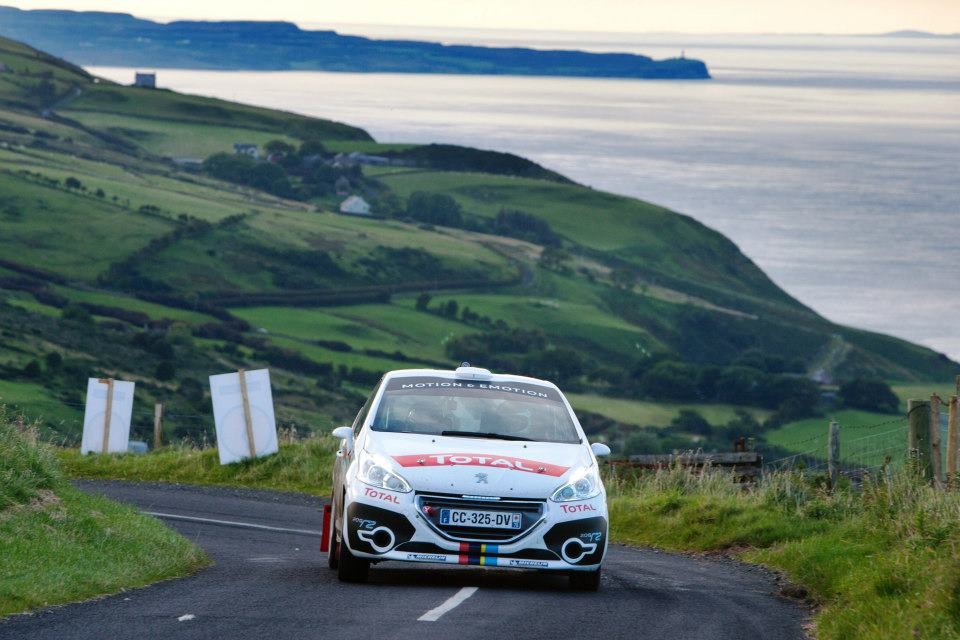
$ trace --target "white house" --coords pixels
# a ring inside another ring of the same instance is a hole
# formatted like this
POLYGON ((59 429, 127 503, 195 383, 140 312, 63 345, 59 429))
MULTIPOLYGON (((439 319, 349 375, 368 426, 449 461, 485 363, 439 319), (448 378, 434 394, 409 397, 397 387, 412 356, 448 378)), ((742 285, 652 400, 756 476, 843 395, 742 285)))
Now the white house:
POLYGON ((351 195, 340 204, 340 212, 342 213, 354 215, 367 216, 371 215, 371 207, 362 197, 355 195, 351 195))
POLYGON ((259 159, 260 155, 258 145, 249 143, 236 142, 233 146, 236 154, 241 154, 248 155, 255 159, 259 159))

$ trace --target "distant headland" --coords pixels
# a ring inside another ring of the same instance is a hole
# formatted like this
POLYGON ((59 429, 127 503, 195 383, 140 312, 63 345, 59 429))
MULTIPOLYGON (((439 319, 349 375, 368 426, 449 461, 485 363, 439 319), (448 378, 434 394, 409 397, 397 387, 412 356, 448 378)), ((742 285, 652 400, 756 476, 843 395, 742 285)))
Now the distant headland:
POLYGON ((396 73, 430 73, 656 79, 707 79, 711 77, 704 62, 683 57, 659 60, 636 54, 453 45, 409 40, 382 40, 340 34, 329 30, 304 30, 288 22, 209 22, 179 21, 163 24, 121 13, 50 10, 25 10, 0 6, 0 35, 19 40, 81 65, 228 70, 300 70, 396 73))

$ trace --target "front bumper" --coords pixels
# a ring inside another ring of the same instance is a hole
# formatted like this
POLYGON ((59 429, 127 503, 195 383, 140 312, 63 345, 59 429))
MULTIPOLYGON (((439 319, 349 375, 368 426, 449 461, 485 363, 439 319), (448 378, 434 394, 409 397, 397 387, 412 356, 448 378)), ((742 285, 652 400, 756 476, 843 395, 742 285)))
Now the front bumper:
MULTIPOLYGON (((562 503, 535 501, 538 510, 528 509, 524 515, 525 523, 523 531, 507 535, 501 530, 465 532, 445 530, 423 512, 424 495, 412 492, 405 494, 370 488, 363 484, 347 492, 340 531, 352 554, 369 559, 551 570, 597 570, 606 552, 608 529, 606 504, 603 496, 582 502, 562 503)), ((495 507, 498 503, 490 501, 483 506, 495 507)))

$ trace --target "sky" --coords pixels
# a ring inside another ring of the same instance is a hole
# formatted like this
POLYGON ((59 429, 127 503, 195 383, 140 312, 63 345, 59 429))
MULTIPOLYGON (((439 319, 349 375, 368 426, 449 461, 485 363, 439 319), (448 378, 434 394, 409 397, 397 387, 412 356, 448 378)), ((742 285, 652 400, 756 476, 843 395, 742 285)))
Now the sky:
POLYGON ((254 2, 246 0, 0 0, 0 4, 26 9, 51 8, 124 12, 151 19, 232 19, 283 20, 309 25, 357 24, 618 32, 751 33, 879 33, 903 29, 916 29, 941 33, 960 33, 960 0, 463 0, 275 0, 254 2))

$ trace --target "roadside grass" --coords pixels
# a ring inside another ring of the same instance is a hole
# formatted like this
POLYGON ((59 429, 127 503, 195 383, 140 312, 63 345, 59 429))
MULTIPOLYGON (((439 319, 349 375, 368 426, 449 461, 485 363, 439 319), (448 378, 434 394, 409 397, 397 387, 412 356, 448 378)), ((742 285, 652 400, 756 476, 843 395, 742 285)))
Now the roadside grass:
POLYGON ((56 459, 47 446, 36 444, 36 431, 31 428, 22 429, 12 424, 6 410, 0 407, 0 616, 89 598, 191 573, 209 563, 202 551, 157 520, 140 514, 134 509, 103 498, 86 495, 72 487, 65 479, 56 459))
POLYGON ((310 437, 293 444, 281 444, 278 454, 261 459, 220 466, 217 449, 212 448, 168 447, 142 455, 125 454, 117 455, 81 455, 77 449, 59 449, 57 456, 66 473, 75 478, 90 479, 114 479, 136 481, 174 482, 205 485, 241 487, 299 492, 322 496, 329 495, 331 488, 331 464, 339 442, 329 436, 310 437))
POLYGON ((632 477, 622 474, 609 477, 612 538, 620 542, 653 546, 676 551, 729 552, 746 561, 763 564, 782 571, 820 606, 814 618, 819 640, 843 639, 960 638, 960 530, 955 526, 960 513, 960 493, 937 491, 915 480, 906 470, 865 482, 861 489, 846 487, 831 496, 816 477, 795 473, 768 474, 753 491, 731 483, 725 474, 691 472, 681 469, 670 469, 654 474, 632 477))

